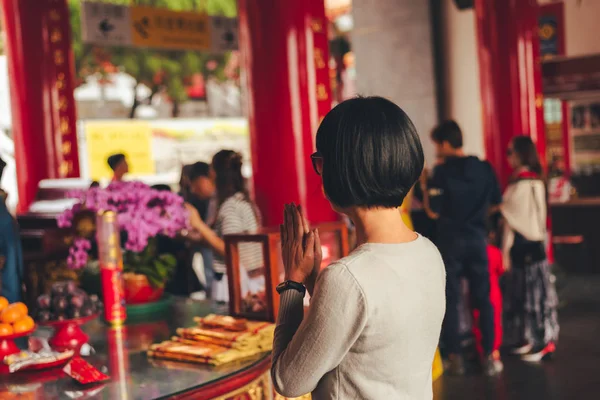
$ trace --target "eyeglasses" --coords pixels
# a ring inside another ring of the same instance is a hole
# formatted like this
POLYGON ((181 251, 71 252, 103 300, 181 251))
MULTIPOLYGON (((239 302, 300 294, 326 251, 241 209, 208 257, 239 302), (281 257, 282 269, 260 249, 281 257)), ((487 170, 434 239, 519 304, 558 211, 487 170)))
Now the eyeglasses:
POLYGON ((311 158, 312 164, 316 174, 320 176, 322 174, 323 166, 323 157, 319 154, 321 153, 317 152, 311 155, 311 158))

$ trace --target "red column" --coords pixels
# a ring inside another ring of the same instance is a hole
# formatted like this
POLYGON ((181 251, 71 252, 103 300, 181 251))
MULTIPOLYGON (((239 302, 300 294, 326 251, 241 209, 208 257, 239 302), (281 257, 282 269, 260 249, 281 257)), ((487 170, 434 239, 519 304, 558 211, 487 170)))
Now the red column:
POLYGON ((18 212, 25 212, 35 196, 39 180, 49 178, 78 177, 79 173, 72 77, 71 47, 69 17, 66 0, 2 0, 3 20, 6 37, 6 50, 11 94, 13 135, 15 143, 15 152, 19 197, 18 212))
POLYGON ((284 1, 278 0, 239 0, 240 44, 248 92, 248 111, 251 142, 254 189, 257 202, 263 214, 265 227, 282 223, 283 205, 288 202, 296 202, 305 207, 309 218, 312 222, 334 221, 337 217, 322 193, 320 178, 313 172, 310 155, 315 149, 314 139, 318 123, 331 104, 328 74, 323 74, 322 69, 327 67, 327 42, 321 37, 327 33, 323 0, 284 1), (324 65, 320 62, 319 57, 323 57, 324 65))
POLYGON ((482 101, 483 105, 484 139, 487 158, 495 168, 502 183, 506 184, 510 175, 510 170, 505 155, 506 149, 512 137, 523 134, 530 135, 536 143, 544 168, 546 164, 546 157, 543 114, 543 105, 538 28, 538 7, 535 0, 475 0, 475 4, 482 101))

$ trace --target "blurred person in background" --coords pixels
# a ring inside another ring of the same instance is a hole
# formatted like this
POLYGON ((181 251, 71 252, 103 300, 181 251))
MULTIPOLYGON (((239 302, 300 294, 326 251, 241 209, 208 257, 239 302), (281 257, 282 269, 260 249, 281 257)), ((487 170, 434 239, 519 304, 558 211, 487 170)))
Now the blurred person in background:
POLYGON ((420 184, 424 194, 424 206, 437 225, 436 243, 442 255, 447 272, 446 287, 446 296, 447 306, 442 338, 449 361, 448 373, 456 375, 464 375, 465 368, 461 342, 459 309, 462 295, 461 282, 464 276, 468 282, 471 306, 480 311, 479 323, 482 335, 482 345, 484 353, 483 364, 484 373, 491 376, 499 373, 503 367, 494 349, 494 315, 490 297, 490 281, 488 265, 486 222, 490 213, 499 206, 502 201, 500 188, 491 165, 472 156, 465 156, 463 149, 463 137, 459 125, 453 121, 445 121, 433 130, 432 137, 437 155, 443 162, 435 167, 432 180, 422 179, 420 184))
POLYGON ((180 182, 180 193, 184 200, 194 206, 198 211, 203 221, 207 222, 210 201, 213 197, 215 193, 215 174, 210 165, 204 162, 196 162, 196 163, 184 166, 182 169, 182 176, 180 182))
MULTIPOLYGON (((213 157, 212 165, 215 175, 217 212, 212 228, 201 218, 197 209, 188 203, 187 207, 190 212, 190 224, 200 235, 203 242, 213 249, 214 257, 213 267, 215 274, 215 279, 212 290, 212 298, 219 302, 229 302, 229 297, 226 272, 224 236, 230 234, 252 234, 258 232, 261 218, 258 208, 250 198, 242 173, 242 155, 232 150, 222 150, 213 157)), ((239 245, 240 274, 242 293, 242 297, 248 292, 256 292, 264 288, 264 277, 250 278, 253 273, 259 271, 263 266, 262 248, 259 244, 247 243, 239 245)))
MULTIPOLYGON (((7 193, 0 189, 0 251, 1 291, 0 295, 4 297, 11 303, 21 301, 22 295, 23 267, 23 262, 21 244, 19 233, 19 228, 17 222, 10 213, 6 205, 7 193)), ((0 157, 0 180, 7 164, 0 157)))
POLYGON ((509 345, 512 345, 512 353, 521 355, 525 361, 537 362, 551 357, 554 353, 559 332, 557 312, 558 299, 550 264, 547 258, 545 246, 547 213, 545 184, 542 178, 542 171, 535 145, 529 136, 519 136, 514 138, 507 150, 508 161, 514 171, 511 181, 504 194, 501 212, 504 219, 503 242, 504 264, 509 269, 505 307, 505 334, 509 345))
MULTIPOLYGON (((209 206, 214 199, 215 191, 215 177, 214 171, 209 164, 202 162, 195 162, 197 163, 187 165, 182 168, 182 174, 180 182, 180 193, 186 202, 194 207, 205 224, 210 225, 212 220, 209 215, 209 206)), ((213 251, 211 247, 202 242, 202 237, 197 231, 191 231, 188 236, 192 244, 192 250, 194 253, 192 260, 192 266, 202 287, 196 289, 204 289, 204 296, 210 297, 215 274, 213 267, 213 251)), ((195 291, 193 297, 199 299, 203 296, 200 292, 195 291)))
POLYGON ((113 173, 112 181, 122 181, 124 176, 129 172, 129 168, 126 157, 123 153, 118 153, 112 155, 108 157, 107 162, 113 173))

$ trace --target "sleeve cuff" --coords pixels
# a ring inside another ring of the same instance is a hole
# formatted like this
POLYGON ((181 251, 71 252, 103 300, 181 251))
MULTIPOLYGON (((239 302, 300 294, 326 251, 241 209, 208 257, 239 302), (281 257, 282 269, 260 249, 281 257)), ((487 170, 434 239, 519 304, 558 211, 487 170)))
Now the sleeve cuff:
POLYGON ((280 306, 278 316, 278 324, 296 323, 298 324, 302 321, 304 309, 303 299, 304 297, 298 290, 290 289, 283 292, 280 296, 280 306))

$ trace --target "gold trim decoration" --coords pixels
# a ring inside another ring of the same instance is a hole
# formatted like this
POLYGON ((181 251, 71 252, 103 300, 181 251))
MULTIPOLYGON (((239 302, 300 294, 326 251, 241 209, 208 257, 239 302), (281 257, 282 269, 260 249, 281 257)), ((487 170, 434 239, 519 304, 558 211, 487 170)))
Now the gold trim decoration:
POLYGON ((61 31, 57 28, 54 28, 52 31, 50 38, 52 43, 62 42, 62 35, 61 31))
POLYGON ((244 386, 234 391, 222 396, 218 397, 212 400, 248 400, 248 398, 251 400, 262 400, 266 397, 264 395, 267 391, 270 386, 270 373, 271 372, 267 371, 258 378, 244 386))
POLYGON ((60 130, 62 134, 66 134, 70 133, 69 118, 67 117, 62 117, 61 119, 60 126, 60 130))
POLYGON ((54 62, 53 66, 55 77, 53 88, 57 100, 53 105, 53 120, 58 121, 55 128, 58 132, 51 132, 56 135, 60 134, 56 146, 57 150, 56 159, 58 173, 61 178, 74 177, 78 163, 77 138, 74 124, 75 120, 74 109, 68 96, 72 97, 71 72, 69 62, 69 57, 71 50, 71 46, 69 38, 69 26, 68 9, 64 0, 47 0, 51 6, 48 12, 48 23, 47 30, 49 37, 50 53, 54 62))
POLYGON ((324 83, 319 83, 317 86, 317 100, 322 101, 328 100, 329 99, 329 95, 328 94, 324 83))
POLYGON ((311 28, 315 33, 319 33, 323 31, 323 25, 321 20, 314 18, 311 23, 311 28))
POLYGON ((68 155, 71 153, 71 141, 67 140, 63 142, 62 146, 62 150, 63 154, 68 155))
POLYGON ((317 68, 318 69, 322 69, 326 67, 326 63, 325 63, 322 49, 316 48, 315 51, 315 64, 317 68))
POLYGON ((51 10, 49 14, 51 20, 55 22, 57 22, 61 20, 60 13, 55 9, 53 10, 51 10))

